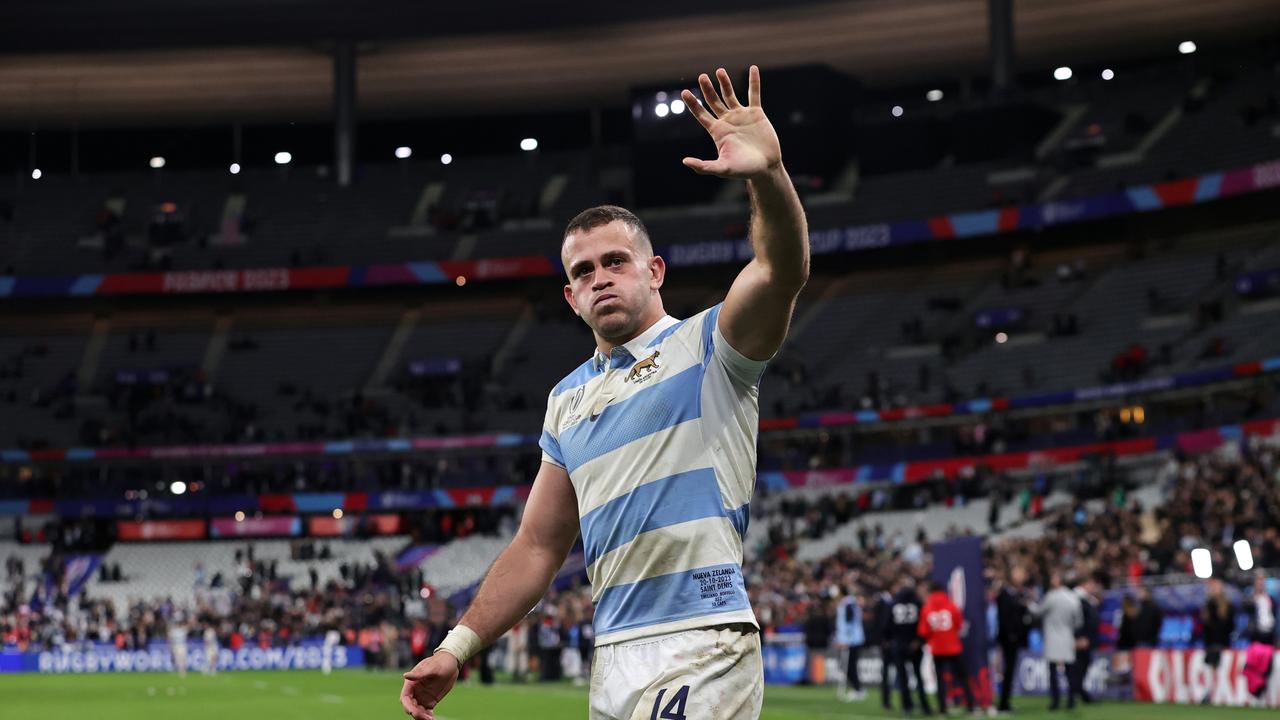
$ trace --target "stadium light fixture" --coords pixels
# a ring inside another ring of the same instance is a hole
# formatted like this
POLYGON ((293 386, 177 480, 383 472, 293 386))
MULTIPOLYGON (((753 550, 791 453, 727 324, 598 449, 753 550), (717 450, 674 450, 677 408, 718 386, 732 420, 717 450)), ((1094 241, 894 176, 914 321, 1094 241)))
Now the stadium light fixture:
POLYGON ((31 173, 31 178, 34 180, 39 180, 42 176, 42 171, 38 168, 34 168, 31 173))
POLYGON ((942 89, 931 89, 926 94, 926 99, 931 102, 937 102, 942 100, 944 96, 942 89))
POLYGON ((399 159, 407 159, 411 157, 412 153, 412 149, 407 146, 400 146, 395 149, 395 157, 399 159))
POLYGON ((229 167, 229 172, 234 175, 240 174, 241 169, 241 165, 238 163, 232 163, 229 167))
POLYGON ((186 483, 182 481, 175 481, 170 484, 169 489, 173 495, 182 495, 186 493, 187 489, 186 483))
POLYGON ((1109 68, 1102 70, 1101 75, 1102 79, 1108 81, 1114 79, 1115 75, 1114 71, 1109 68))
POLYGON ((659 118, 666 118, 670 113, 670 108, 668 104, 664 102, 660 102, 655 106, 654 111, 655 115, 659 118))
POLYGON ((1209 550, 1205 548, 1196 548, 1191 551, 1191 556, 1194 574, 1201 579, 1209 579, 1212 575, 1212 565, 1211 556, 1209 550))
POLYGON ((527 152, 536 150, 538 147, 538 142, 536 138, 530 138, 523 138, 520 143, 520 147, 522 150, 527 152))
POLYGON ((448 153, 445 153, 440 156, 440 163, 443 165, 448 165, 452 163, 453 159, 452 155, 448 153))
POLYGON ((1242 571, 1249 571, 1253 569, 1254 565, 1254 559, 1250 543, 1246 540, 1242 539, 1237 541, 1233 545, 1233 549, 1239 566, 1242 571))
POLYGON ((904 110, 901 105, 896 105, 891 108, 891 115, 896 118, 900 117, 904 114, 904 110))
POLYGON ((686 106, 683 100, 679 99, 671 100, 670 107, 671 113, 675 115, 681 114, 686 110, 686 106))
POLYGON ((1069 80, 1073 75, 1072 68, 1065 66, 1056 68, 1053 75, 1056 80, 1063 81, 1069 80))
POLYGON ((342 508, 335 508, 332 512, 333 518, 337 520, 341 520, 344 515, 342 508))
POLYGON ((999 344, 1003 344, 1008 341, 1008 337, 1007 333, 1003 332, 998 332, 995 337, 995 342, 999 344))
POLYGON ((467 283, 467 279, 465 275, 460 275, 455 278, 455 282, 458 287, 462 287, 467 283))
POLYGON ((243 522, 246 516, 243 511, 237 511, 234 515, 234 520, 237 522, 243 522))
POLYGON ((160 169, 166 166, 166 159, 161 156, 155 156, 149 159, 149 166, 153 169, 160 169))
POLYGON ((288 165, 292 160, 292 154, 286 151, 276 152, 274 159, 275 163, 279 165, 288 165))
POLYGON ((1179 54, 1187 55, 1195 53, 1197 49, 1196 45, 1193 41, 1187 40, 1180 43, 1178 47, 1179 54))

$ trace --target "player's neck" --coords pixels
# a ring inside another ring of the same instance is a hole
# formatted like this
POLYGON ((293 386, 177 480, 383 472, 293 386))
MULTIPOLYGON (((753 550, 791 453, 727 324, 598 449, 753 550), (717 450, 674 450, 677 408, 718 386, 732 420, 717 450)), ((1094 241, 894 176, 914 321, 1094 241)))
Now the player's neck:
POLYGON ((595 334, 597 349, 601 354, 609 355, 614 348, 624 345, 647 331, 656 323, 666 316, 665 309, 661 303, 654 303, 647 310, 643 320, 637 325, 637 329, 628 335, 607 339, 595 334))

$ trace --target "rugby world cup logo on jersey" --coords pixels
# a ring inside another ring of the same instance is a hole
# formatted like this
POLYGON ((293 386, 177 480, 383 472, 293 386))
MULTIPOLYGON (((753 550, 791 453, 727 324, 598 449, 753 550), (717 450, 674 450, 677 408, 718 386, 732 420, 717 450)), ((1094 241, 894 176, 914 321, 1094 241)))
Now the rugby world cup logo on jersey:
POLYGON ((642 360, 637 361, 626 378, 627 382, 643 383, 656 374, 660 367, 657 361, 660 355, 660 351, 655 350, 653 354, 642 360))

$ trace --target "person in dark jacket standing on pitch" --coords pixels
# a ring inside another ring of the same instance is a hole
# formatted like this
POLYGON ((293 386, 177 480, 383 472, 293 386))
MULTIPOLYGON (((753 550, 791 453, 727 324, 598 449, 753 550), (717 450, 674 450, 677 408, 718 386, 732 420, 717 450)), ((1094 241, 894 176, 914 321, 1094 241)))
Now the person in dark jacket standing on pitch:
POLYGON ((1069 671, 1072 675, 1072 681, 1082 701, 1090 705, 1094 700, 1085 687, 1084 683, 1093 658, 1093 651, 1098 639, 1100 627, 1100 616, 1096 598, 1100 587, 1098 580, 1094 577, 1089 577, 1074 589, 1081 603, 1082 623, 1076 634, 1076 658, 1069 671))
POLYGON ((1008 580, 1000 589, 996 599, 998 632, 997 639, 1001 652, 1003 673, 1000 697, 997 710, 1001 712, 1012 712, 1010 700, 1019 666, 1018 662, 1019 654, 1027 645, 1031 619, 1025 599, 1026 570, 1020 566, 1015 566, 1011 571, 1008 580))
POLYGON ((1159 645, 1160 634, 1163 623, 1163 612, 1153 597, 1149 588, 1144 587, 1139 590, 1139 604, 1136 628, 1136 641, 1137 647, 1155 647, 1159 645))
POLYGON ((882 589, 877 593, 872 613, 873 622, 867 628, 867 644, 878 648, 881 660, 881 693, 882 707, 887 711, 892 711, 892 704, 889 677, 891 665, 892 619, 892 595, 882 589))
POLYGON ((1217 671, 1224 650, 1230 647, 1232 630, 1234 626, 1234 613, 1226 594, 1221 580, 1214 578, 1207 582, 1206 600, 1201 613, 1204 649, 1204 664, 1213 670, 1202 704, 1210 704, 1217 685, 1217 671))
POLYGON ((914 581, 909 577, 899 581, 892 603, 890 632, 891 640, 890 654, 897 678, 897 683, 902 701, 902 711, 907 716, 914 711, 909 678, 914 677, 922 711, 928 716, 932 711, 924 685, 921 667, 923 656, 922 642, 918 634, 918 625, 922 603, 915 590, 914 581), (907 671, 908 665, 913 673, 909 677, 907 671))

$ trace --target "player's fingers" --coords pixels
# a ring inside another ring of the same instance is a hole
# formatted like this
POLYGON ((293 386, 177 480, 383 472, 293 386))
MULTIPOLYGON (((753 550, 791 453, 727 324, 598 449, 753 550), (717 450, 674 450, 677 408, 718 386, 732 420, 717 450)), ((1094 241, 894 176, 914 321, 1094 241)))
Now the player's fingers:
POLYGON ((720 175, 725 171, 718 161, 708 161, 690 157, 685 157, 682 162, 687 167, 699 174, 708 175, 720 175))
POLYGON ((757 107, 761 105, 760 75, 758 66, 753 64, 749 70, 748 97, 748 105, 757 107))
POLYGON ((707 108, 718 117, 722 115, 728 111, 711 82, 710 77, 703 72, 698 79, 700 88, 707 108))
POLYGON ((695 119, 705 128, 709 130, 715 119, 698 100, 695 94, 687 89, 682 91, 682 98, 686 106, 695 119))
POLYGON ((419 703, 412 690, 412 686, 407 683, 402 690, 400 698, 403 710, 410 716, 418 720, 431 720, 432 716, 431 711, 424 707, 419 703))
POLYGON ((741 104, 736 97, 731 80, 727 72, 724 68, 717 68, 716 75, 724 102, 727 108, 732 109, 741 107, 741 104))

